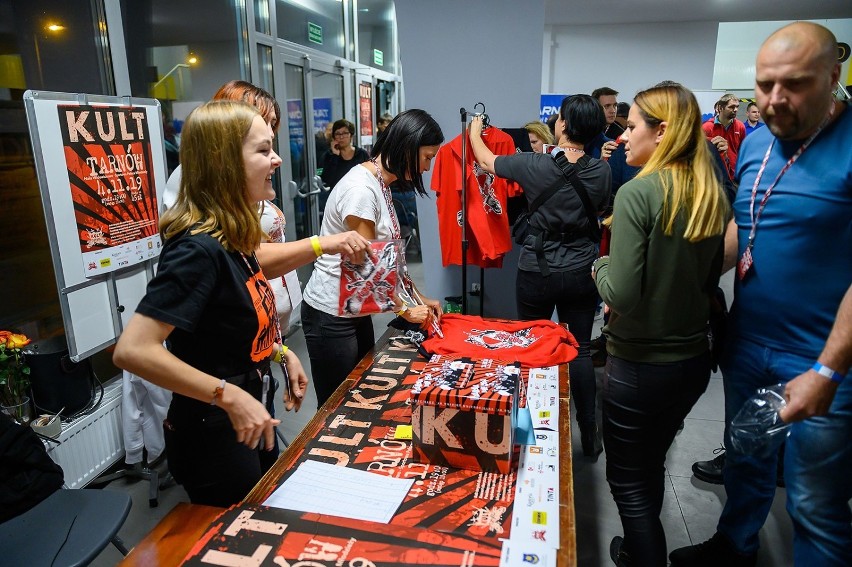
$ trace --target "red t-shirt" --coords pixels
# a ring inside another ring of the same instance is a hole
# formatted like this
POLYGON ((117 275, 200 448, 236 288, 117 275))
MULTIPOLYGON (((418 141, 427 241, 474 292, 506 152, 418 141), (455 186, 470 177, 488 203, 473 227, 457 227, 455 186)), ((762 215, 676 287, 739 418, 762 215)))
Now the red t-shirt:
POLYGON ((446 314, 441 317, 440 324, 444 337, 433 336, 422 343, 423 349, 432 354, 458 354, 473 357, 517 361, 527 368, 543 367, 566 363, 574 359, 577 355, 578 344, 573 335, 560 325, 548 320, 520 321, 490 319, 486 320, 477 316, 454 314, 446 314))
MULTIPOLYGON (((485 267, 502 267, 502 257, 513 247, 506 208, 507 196, 518 194, 521 190, 515 183, 484 172, 476 165, 470 143, 467 139, 465 168, 467 236, 469 243, 467 258, 469 264, 485 267)), ((461 223, 461 135, 441 147, 436 157, 432 179, 432 188, 437 194, 437 206, 443 266, 462 264, 461 246, 462 236, 461 223)), ((490 127, 482 137, 486 145, 495 155, 509 155, 515 153, 514 142, 510 135, 494 127, 490 127)))
POLYGON ((716 122, 716 117, 712 117, 702 124, 703 131, 709 140, 717 136, 721 136, 728 142, 728 148, 726 153, 722 155, 729 177, 733 180, 735 176, 738 153, 741 144, 745 136, 745 126, 742 122, 735 118, 729 127, 725 128, 722 124, 716 122))

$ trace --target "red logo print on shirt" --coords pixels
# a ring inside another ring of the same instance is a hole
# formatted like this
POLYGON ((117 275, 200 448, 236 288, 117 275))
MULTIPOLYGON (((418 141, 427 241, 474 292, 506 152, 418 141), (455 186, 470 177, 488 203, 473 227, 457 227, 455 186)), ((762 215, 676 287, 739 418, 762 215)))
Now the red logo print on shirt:
POLYGON ((488 349, 493 350, 517 347, 524 348, 528 347, 539 339, 532 335, 530 329, 525 329, 513 332, 498 330, 481 330, 473 329, 466 333, 466 342, 488 349))

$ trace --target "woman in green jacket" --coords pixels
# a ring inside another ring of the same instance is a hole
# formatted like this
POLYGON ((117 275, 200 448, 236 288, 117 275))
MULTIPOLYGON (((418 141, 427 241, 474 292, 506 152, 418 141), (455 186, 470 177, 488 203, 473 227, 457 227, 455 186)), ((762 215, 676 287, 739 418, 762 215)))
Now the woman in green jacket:
POLYGON ((723 233, 729 214, 728 202, 716 177, 700 122, 700 110, 693 94, 681 85, 666 83, 638 93, 629 113, 627 131, 623 134, 628 164, 643 167, 633 180, 622 186, 615 198, 610 255, 596 260, 592 272, 600 295, 612 312, 605 330, 608 354, 603 391, 603 435, 607 461, 607 478, 622 520, 624 538, 614 537, 610 552, 618 565, 666 566, 666 539, 659 517, 663 499, 665 457, 680 424, 708 385, 711 364, 707 331, 710 292, 716 288, 720 274, 723 233))

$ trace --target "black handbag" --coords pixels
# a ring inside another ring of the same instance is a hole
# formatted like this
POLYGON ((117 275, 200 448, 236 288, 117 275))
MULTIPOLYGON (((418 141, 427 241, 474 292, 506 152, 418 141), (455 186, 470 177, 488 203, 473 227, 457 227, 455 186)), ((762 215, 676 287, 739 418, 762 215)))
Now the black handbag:
POLYGON ((718 287, 709 295, 710 307, 708 337, 710 345, 711 365, 712 370, 717 371, 722 357, 727 334, 727 328, 728 312, 726 300, 723 290, 718 287))

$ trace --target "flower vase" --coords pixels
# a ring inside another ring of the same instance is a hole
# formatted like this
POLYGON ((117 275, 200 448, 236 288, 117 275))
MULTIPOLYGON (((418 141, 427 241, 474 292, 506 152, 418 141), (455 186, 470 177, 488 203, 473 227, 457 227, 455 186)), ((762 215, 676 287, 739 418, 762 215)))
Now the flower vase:
POLYGON ((4 405, 0 405, 0 411, 5 414, 11 417, 21 425, 29 425, 32 418, 32 409, 29 397, 25 397, 20 403, 8 406, 4 405))

